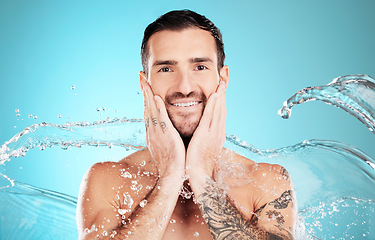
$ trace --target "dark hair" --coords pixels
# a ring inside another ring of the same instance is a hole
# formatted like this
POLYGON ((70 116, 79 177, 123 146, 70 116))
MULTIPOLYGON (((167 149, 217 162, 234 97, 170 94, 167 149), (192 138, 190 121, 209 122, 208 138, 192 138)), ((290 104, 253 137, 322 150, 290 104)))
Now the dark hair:
POLYGON ((176 11, 171 11, 163 15, 158 18, 145 29, 142 43, 141 48, 141 55, 143 70, 147 73, 148 48, 147 44, 150 37, 155 33, 164 30, 173 30, 177 31, 192 27, 197 27, 203 30, 209 31, 214 38, 216 43, 218 63, 218 69, 224 66, 225 55, 224 50, 224 45, 222 40, 222 36, 219 29, 208 19, 204 16, 192 11, 188 10, 174 10, 176 11))

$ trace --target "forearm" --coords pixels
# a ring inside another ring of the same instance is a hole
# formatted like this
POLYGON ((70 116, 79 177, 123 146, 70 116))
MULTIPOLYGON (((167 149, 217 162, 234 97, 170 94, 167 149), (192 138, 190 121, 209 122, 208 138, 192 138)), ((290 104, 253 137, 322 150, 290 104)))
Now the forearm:
POLYGON ((211 179, 210 178, 206 180, 206 184, 203 191, 199 196, 197 200, 202 215, 208 226, 213 239, 217 240, 222 239, 291 239, 291 236, 281 236, 268 232, 265 230, 251 224, 249 220, 245 219, 238 210, 238 209, 231 204, 226 194, 226 191, 211 179))
POLYGON ((101 236, 99 239, 103 240, 112 239, 120 240, 125 239, 161 239, 168 224, 176 204, 180 187, 177 183, 176 179, 173 181, 165 179, 163 180, 159 179, 153 190, 147 198, 147 204, 143 206, 138 206, 129 217, 125 221, 126 223, 114 229, 105 236, 101 236))

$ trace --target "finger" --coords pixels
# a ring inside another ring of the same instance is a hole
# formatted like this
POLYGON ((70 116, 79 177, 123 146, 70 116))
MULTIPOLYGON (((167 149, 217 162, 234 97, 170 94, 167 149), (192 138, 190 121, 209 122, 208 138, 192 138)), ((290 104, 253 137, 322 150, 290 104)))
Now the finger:
POLYGON ((155 95, 155 100, 157 107, 159 111, 159 117, 160 125, 163 131, 165 132, 169 129, 173 129, 173 125, 170 119, 166 110, 165 104, 161 97, 157 95, 155 95))
POLYGON ((155 130, 155 128, 158 124, 159 120, 158 119, 159 114, 155 101, 154 95, 149 84, 145 84, 144 87, 145 92, 147 100, 148 109, 149 119, 149 127, 154 130, 155 130))
POLYGON ((145 88, 147 83, 146 82, 142 82, 141 85, 143 94, 144 102, 144 119, 146 131, 147 133, 149 129, 150 120, 150 116, 151 114, 150 112, 148 96, 145 88))
POLYGON ((222 81, 221 81, 218 88, 217 93, 218 91, 218 98, 215 105, 214 109, 213 118, 211 124, 211 128, 222 131, 224 128, 225 130, 226 113, 226 109, 225 90, 225 83, 222 81))
POLYGON ((223 95, 223 91, 225 91, 225 83, 222 81, 220 81, 218 86, 215 92, 210 96, 208 101, 203 115, 201 121, 201 123, 203 119, 203 122, 206 126, 209 129, 217 127, 220 117, 222 114, 220 110, 221 110, 221 106, 224 101, 222 99, 223 95))
POLYGON ((214 109, 216 101, 217 101, 218 94, 219 93, 215 92, 213 93, 212 93, 210 97, 209 97, 206 105, 201 119, 199 124, 199 128, 201 126, 208 129, 210 127, 212 119, 214 109))

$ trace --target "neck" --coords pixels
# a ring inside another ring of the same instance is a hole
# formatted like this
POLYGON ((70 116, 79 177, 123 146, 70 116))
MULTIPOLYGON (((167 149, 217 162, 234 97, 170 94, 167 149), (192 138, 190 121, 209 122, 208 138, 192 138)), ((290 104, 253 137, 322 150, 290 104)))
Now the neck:
POLYGON ((191 137, 192 136, 188 137, 185 137, 181 136, 182 139, 185 146, 185 150, 187 151, 189 143, 190 143, 191 137))

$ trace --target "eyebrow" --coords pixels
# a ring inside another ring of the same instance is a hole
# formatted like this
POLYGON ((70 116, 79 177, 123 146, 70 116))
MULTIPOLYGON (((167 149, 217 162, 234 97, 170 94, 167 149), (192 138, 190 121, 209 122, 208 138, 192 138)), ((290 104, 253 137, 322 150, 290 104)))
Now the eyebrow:
POLYGON ((197 63, 208 62, 213 63, 213 60, 211 58, 205 57, 200 57, 196 58, 190 58, 189 61, 191 63, 197 63))
POLYGON ((176 65, 177 63, 177 61, 173 60, 158 60, 154 62, 152 66, 168 65, 176 65))
MULTIPOLYGON (((175 60, 158 60, 154 62, 152 66, 170 65, 177 65, 178 62, 175 60)), ((190 58, 189 61, 191 63, 197 63, 208 62, 213 63, 213 60, 211 58, 207 57, 199 57, 195 58, 190 58)))

